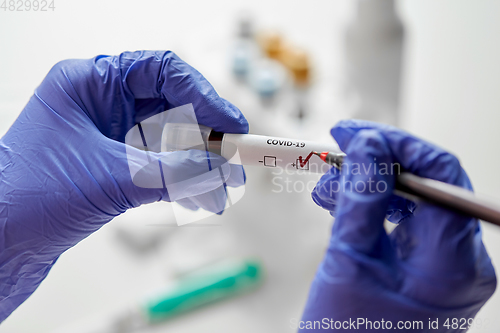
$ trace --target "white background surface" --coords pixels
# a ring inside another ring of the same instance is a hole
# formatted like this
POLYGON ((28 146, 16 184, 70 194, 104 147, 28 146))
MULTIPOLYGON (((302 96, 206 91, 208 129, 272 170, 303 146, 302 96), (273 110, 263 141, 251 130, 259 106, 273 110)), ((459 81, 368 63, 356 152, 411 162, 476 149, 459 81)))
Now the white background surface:
MULTIPOLYGON (((328 140, 328 128, 345 115, 340 89, 342 82, 342 32, 353 10, 350 1, 301 1, 109 1, 55 0, 55 12, 0 12, 0 134, 6 131, 52 65, 65 58, 86 58, 101 54, 117 54, 125 50, 154 49, 172 49, 205 75, 222 96, 239 106, 251 121, 251 128, 307 138, 328 140), (290 40, 308 49, 314 56, 316 72, 313 107, 316 114, 307 125, 315 128, 315 137, 308 129, 282 128, 274 124, 264 124, 248 95, 235 87, 228 69, 227 53, 235 30, 236 15, 244 8, 254 13, 260 27, 280 28, 290 40)), ((175 228, 150 225, 172 223, 171 209, 167 202, 129 211, 63 255, 37 291, 0 326, 0 332, 46 332, 78 322, 88 323, 90 318, 99 318, 143 298, 145 294, 164 286, 176 271, 197 263, 227 256, 252 255, 262 258, 268 271, 267 281, 257 292, 196 312, 155 328, 150 332, 290 332, 289 323, 291 318, 300 316, 307 294, 308 285, 321 258, 328 236, 331 219, 328 214, 315 206, 308 192, 274 194, 271 173, 249 168, 245 198, 218 219, 206 223, 221 223, 222 227, 175 228), (164 232, 169 239, 149 256, 134 255, 118 242, 115 231, 126 227, 149 238, 151 233, 164 232)), ((403 96, 403 126, 412 132, 440 145, 456 154, 469 174, 477 191, 500 201, 500 176, 497 171, 500 160, 497 146, 500 142, 500 62, 500 1, 438 1, 426 0, 400 2, 401 14, 406 23, 407 39, 403 96)), ((491 327, 476 332, 495 332, 499 325, 500 297, 497 292, 477 316, 492 321, 491 327)), ((500 229, 484 225, 485 242, 496 267, 500 267, 500 229)))

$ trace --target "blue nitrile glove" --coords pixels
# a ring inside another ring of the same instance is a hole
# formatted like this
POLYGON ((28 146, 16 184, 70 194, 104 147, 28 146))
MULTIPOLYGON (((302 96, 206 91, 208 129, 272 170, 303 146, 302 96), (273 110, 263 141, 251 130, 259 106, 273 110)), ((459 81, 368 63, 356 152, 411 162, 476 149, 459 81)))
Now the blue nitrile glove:
MULTIPOLYGON (((248 123, 237 107, 219 97, 206 78, 171 52, 158 51, 127 52, 118 56, 98 56, 87 60, 65 60, 55 65, 37 89, 27 105, 5 136, 0 140, 0 321, 2 321, 38 287, 59 255, 128 209, 161 200, 170 201, 165 188, 143 188, 134 185, 129 171, 137 161, 147 156, 156 161, 161 157, 164 182, 175 183, 176 179, 184 180, 187 176, 196 176, 199 170, 203 171, 210 162, 212 169, 221 165, 228 185, 243 185, 244 176, 240 169, 230 175, 224 159, 196 150, 157 154, 132 148, 132 154, 127 156, 124 141, 127 131, 134 127, 135 124, 159 112, 192 102, 199 123, 221 132, 248 133, 248 123)), ((207 196, 210 190, 218 191, 215 201, 220 199, 221 174, 219 172, 200 183, 204 190, 197 193, 190 203, 183 203, 191 208, 200 206, 219 212, 223 208, 223 202, 213 202, 213 197, 207 196)), ((186 199, 178 193, 180 199, 186 199)))
POLYGON ((404 169, 419 176, 430 178, 472 189, 469 179, 456 158, 443 150, 393 127, 362 121, 349 120, 340 122, 330 131, 347 156, 340 174, 333 169, 323 176, 313 192, 313 198, 319 205, 335 211, 336 216, 327 253, 316 274, 302 320, 300 332, 329 331, 332 324, 358 332, 379 332, 396 331, 398 323, 404 327, 397 332, 464 332, 476 314, 494 292, 496 285, 495 272, 481 239, 481 229, 477 219, 461 215, 427 203, 419 203, 414 212, 410 213, 414 206, 403 200, 399 200, 401 214, 399 224, 391 234, 387 235, 383 226, 386 214, 393 214, 396 208, 393 193, 395 177, 387 167, 398 161, 404 169), (307 324, 312 327, 314 321, 322 322, 324 329, 307 329, 307 324), (423 328, 417 328, 415 322, 423 322, 423 328), (387 327, 389 320, 393 329, 387 327), (429 319, 433 325, 429 330, 429 319), (386 325, 382 329, 382 319, 386 325))

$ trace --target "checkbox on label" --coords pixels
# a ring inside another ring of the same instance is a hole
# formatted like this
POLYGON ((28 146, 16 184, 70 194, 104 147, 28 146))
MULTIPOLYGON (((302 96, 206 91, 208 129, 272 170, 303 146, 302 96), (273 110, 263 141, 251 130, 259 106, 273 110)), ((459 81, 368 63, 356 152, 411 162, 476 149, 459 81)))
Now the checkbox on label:
POLYGON ((303 165, 303 161, 299 160, 298 158, 296 161, 296 168, 299 170, 309 170, 309 161, 308 161, 304 164, 303 165))
POLYGON ((264 166, 271 167, 276 167, 276 157, 274 156, 264 156, 264 166))

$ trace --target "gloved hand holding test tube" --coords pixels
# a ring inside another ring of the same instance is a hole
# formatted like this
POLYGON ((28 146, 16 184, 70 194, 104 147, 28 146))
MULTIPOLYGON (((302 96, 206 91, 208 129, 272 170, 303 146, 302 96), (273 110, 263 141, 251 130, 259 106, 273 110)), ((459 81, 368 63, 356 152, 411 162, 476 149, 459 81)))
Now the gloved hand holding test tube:
MULTIPOLYGON (((290 170, 303 170, 311 172, 324 173, 332 166, 341 169, 345 155, 335 143, 327 143, 249 134, 231 134, 217 132, 208 127, 201 125, 175 123, 166 125, 163 131, 162 140, 162 151, 173 151, 196 148, 201 148, 224 157, 230 163, 271 168, 286 168, 290 170), (191 138, 196 137, 197 133, 201 134, 205 147, 197 147, 191 143, 191 138)), ((414 201, 424 200, 444 207, 500 226, 500 208, 496 205, 477 198, 474 193, 459 187, 432 179, 420 177, 400 169, 399 164, 396 163, 394 172, 396 178, 395 194, 414 201)))

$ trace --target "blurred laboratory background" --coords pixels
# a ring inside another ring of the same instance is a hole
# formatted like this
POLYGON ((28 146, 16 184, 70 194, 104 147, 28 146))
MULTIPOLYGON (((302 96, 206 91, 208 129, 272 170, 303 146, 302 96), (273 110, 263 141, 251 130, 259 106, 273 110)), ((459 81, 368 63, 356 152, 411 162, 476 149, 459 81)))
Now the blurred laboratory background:
MULTIPOLYGON (((468 173, 477 192, 500 203, 500 155, 497 147, 500 143, 500 2, 495 0, 423 0, 415 1, 369 0, 327 0, 182 1, 54 0, 48 11, 11 11, 8 7, 0 9, 0 136, 8 129, 53 64, 67 58, 90 58, 99 54, 115 55, 128 50, 171 50, 201 72, 222 96, 240 108, 249 120, 251 133, 330 142, 329 129, 341 118, 362 118, 396 125, 441 146, 457 155, 468 173)), ((80 333, 157 332, 199 332, 278 333, 295 331, 290 324, 301 316, 310 283, 325 251, 333 218, 311 201, 310 192, 321 175, 291 174, 248 167, 244 196, 224 213, 178 227, 178 214, 171 203, 156 203, 128 211, 62 255, 39 289, 0 326, 0 333, 65 332, 80 333), (201 288, 206 294, 179 310, 174 305, 189 298, 201 288), (137 314, 147 312, 153 325, 137 314)), ((474 328, 471 332, 497 332, 500 325, 500 295, 498 291, 476 317, 491 324, 474 328)), ((500 228, 483 223, 485 243, 496 268, 500 268, 500 228)))

